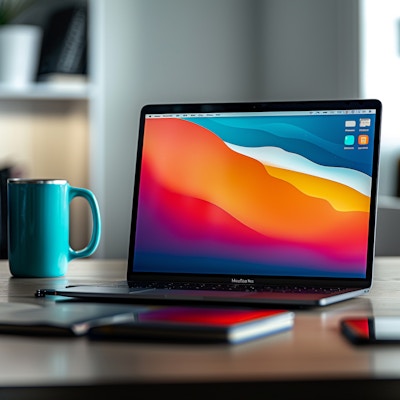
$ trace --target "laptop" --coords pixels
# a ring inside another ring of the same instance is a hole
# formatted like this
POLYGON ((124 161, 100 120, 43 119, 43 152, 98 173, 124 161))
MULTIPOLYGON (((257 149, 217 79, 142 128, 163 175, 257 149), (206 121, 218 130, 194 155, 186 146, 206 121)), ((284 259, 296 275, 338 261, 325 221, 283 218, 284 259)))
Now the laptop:
POLYGON ((122 285, 76 286, 58 290, 40 290, 39 295, 49 294, 89 299, 155 303, 224 303, 253 306, 324 306, 368 293, 372 285, 374 253, 381 115, 381 102, 373 99, 354 100, 192 104, 169 104, 147 105, 141 109, 133 199, 130 242, 126 281, 122 285))

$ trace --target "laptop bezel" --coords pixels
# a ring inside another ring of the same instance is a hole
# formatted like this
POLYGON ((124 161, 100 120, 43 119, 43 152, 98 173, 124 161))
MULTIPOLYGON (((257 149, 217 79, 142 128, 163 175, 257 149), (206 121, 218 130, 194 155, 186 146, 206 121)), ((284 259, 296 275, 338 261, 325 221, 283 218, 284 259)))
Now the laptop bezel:
POLYGON ((291 276, 258 276, 251 275, 259 285, 287 285, 300 284, 306 286, 370 288, 372 284, 375 245, 379 162, 380 148, 380 133, 382 106, 381 101, 374 99, 355 99, 353 100, 295 101, 275 102, 200 103, 174 104, 170 103, 160 104, 149 104, 142 107, 140 116, 134 188, 133 192, 131 218, 131 227, 127 271, 127 280, 137 282, 157 281, 161 282, 230 283, 233 275, 203 275, 191 274, 135 272, 134 267, 134 257, 136 230, 136 216, 137 218, 144 130, 146 114, 209 112, 283 111, 337 110, 354 109, 376 109, 374 136, 374 152, 373 159, 370 213, 368 247, 366 274, 365 278, 322 278, 291 276))

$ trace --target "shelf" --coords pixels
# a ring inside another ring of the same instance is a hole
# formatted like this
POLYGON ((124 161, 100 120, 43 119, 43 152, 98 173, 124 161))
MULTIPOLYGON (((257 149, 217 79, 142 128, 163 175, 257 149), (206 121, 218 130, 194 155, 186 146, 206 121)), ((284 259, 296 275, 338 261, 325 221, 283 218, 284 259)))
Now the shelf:
POLYGON ((86 83, 82 83, 36 83, 22 88, 0 84, 0 100, 25 100, 23 99, 44 100, 48 99, 53 100, 84 100, 89 99, 90 91, 90 84, 86 83))

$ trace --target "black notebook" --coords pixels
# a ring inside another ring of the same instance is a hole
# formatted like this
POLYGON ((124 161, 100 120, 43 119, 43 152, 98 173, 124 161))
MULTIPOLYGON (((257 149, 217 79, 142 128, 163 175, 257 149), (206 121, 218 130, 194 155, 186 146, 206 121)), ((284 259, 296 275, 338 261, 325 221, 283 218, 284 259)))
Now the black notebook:
POLYGON ((381 114, 381 103, 377 100, 362 100, 204 104, 172 104, 146 105, 141 112, 136 159, 130 243, 125 282, 119 286, 87 286, 66 288, 62 290, 40 290, 37 295, 53 294, 86 298, 141 302, 200 302, 290 306, 323 306, 367 293, 372 285, 374 252, 381 114))

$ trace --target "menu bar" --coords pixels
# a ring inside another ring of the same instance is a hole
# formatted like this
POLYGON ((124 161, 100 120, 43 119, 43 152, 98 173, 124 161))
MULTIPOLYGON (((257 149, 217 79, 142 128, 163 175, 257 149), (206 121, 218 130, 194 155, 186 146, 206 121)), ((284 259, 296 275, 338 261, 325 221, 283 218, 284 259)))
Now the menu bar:
POLYGON ((300 111, 280 111, 244 112, 216 112, 212 113, 208 112, 202 113, 172 113, 146 114, 146 118, 194 118, 217 117, 236 117, 269 116, 303 116, 328 115, 332 116, 337 115, 365 115, 376 114, 376 109, 355 109, 353 110, 322 110, 300 111))

